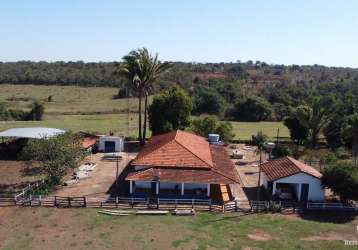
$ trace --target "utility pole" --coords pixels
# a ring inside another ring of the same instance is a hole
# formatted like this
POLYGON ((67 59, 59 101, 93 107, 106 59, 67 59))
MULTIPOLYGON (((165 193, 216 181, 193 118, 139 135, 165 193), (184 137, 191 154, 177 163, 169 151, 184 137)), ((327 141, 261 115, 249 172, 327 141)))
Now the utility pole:
POLYGON ((258 147, 260 148, 258 148, 260 156, 259 161, 259 167, 258 165, 259 171, 258 183, 257 194, 257 203, 256 208, 258 211, 258 206, 260 199, 260 188, 261 184, 260 186, 261 178, 261 172, 262 156, 262 145, 259 144, 258 147))

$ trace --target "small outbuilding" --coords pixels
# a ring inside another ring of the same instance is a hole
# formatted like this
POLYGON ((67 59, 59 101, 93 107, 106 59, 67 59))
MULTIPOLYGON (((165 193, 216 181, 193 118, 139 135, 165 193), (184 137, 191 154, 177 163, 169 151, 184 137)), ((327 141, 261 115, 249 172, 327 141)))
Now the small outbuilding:
POLYGON ((261 174, 260 184, 263 185, 272 197, 278 199, 283 200, 312 201, 325 201, 325 191, 321 184, 321 173, 314 168, 290 157, 284 157, 279 159, 269 161, 261 164, 262 173, 261 174))
POLYGON ((99 145, 98 150, 104 152, 119 152, 123 151, 124 147, 124 138, 119 136, 101 136, 99 139, 99 145))

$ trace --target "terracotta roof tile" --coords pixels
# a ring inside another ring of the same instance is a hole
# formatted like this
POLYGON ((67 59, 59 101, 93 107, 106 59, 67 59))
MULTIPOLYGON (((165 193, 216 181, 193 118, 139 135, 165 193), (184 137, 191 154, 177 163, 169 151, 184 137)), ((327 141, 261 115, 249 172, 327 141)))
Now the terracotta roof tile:
POLYGON ((155 166, 174 167, 185 167, 208 168, 212 167, 213 163, 210 151, 209 144, 206 139, 188 132, 178 130, 164 134, 152 137, 144 147, 133 162, 133 165, 155 166))
POLYGON ((312 167, 294 159, 290 157, 285 157, 278 159, 269 161, 262 164, 261 167, 262 171, 267 175, 269 181, 272 181, 300 173, 305 173, 312 176, 317 178, 321 178, 321 173, 312 167))
POLYGON ((129 174, 126 179, 136 181, 153 181, 157 180, 171 182, 225 184, 237 183, 240 181, 233 163, 229 157, 224 147, 209 144, 205 138, 187 132, 179 131, 175 131, 166 134, 152 137, 147 144, 132 163, 134 165, 147 166, 151 168, 135 172, 129 174))

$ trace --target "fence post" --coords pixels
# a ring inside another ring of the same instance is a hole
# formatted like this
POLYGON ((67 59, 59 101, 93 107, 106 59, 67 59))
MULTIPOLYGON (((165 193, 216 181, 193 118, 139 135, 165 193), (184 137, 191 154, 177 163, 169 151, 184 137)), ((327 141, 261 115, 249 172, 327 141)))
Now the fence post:
POLYGON ((87 203, 85 195, 83 198, 84 207, 87 207, 87 203))
POLYGON ((194 199, 192 199, 192 209, 194 209, 194 199))
POLYGON ((39 195, 39 206, 43 205, 42 204, 42 195, 39 195))
POLYGON ((239 211, 238 210, 238 203, 237 205, 238 201, 236 199, 235 201, 235 212, 239 211))
POLYGON ((212 209, 212 202, 210 198, 209 200, 209 211, 213 210, 212 209))
POLYGON ((149 208, 149 198, 147 198, 147 208, 149 208))
POLYGON ((131 201, 131 206, 133 209, 134 205, 134 198, 132 196, 131 201))
POLYGON ((177 199, 175 199, 175 209, 177 209, 177 199))
POLYGON ((67 197, 68 202, 68 206, 71 207, 71 198, 69 197, 67 197))
POLYGON ((54 206, 57 207, 57 196, 53 197, 55 198, 54 201, 54 206))
POLYGON ((161 198, 157 198, 157 209, 159 209, 159 205, 160 201, 158 200, 161 198))
POLYGON ((118 208, 119 199, 117 195, 116 198, 116 208, 118 208))

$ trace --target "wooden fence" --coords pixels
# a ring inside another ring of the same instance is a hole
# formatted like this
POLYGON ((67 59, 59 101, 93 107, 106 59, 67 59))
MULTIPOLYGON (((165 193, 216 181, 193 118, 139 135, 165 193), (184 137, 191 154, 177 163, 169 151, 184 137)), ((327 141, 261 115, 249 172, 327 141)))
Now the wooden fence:
POLYGON ((164 199, 160 198, 156 199, 127 197, 112 197, 104 201, 97 200, 86 197, 70 197, 33 195, 29 194, 28 196, 18 196, 0 195, 0 206, 41 206, 48 207, 71 208, 78 208, 82 207, 93 208, 102 208, 141 209, 163 209, 167 210, 182 209, 194 209, 198 211, 208 211, 220 213, 246 212, 258 212, 273 211, 283 213, 292 213, 310 211, 331 211, 358 212, 358 203, 333 203, 325 202, 321 203, 315 202, 302 203, 292 202, 279 202, 257 201, 240 201, 236 200, 222 204, 215 204, 209 199, 164 199))

